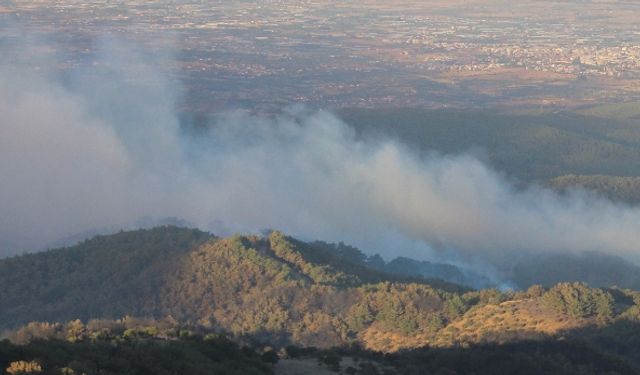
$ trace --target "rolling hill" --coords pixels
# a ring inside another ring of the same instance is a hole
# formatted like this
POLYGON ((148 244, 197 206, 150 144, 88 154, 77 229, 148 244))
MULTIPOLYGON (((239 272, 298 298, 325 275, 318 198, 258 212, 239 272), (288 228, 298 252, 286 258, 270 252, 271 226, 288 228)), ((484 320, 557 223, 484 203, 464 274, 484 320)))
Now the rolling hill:
MULTIPOLYGON (((392 351, 429 345, 442 347, 479 342, 505 342, 517 338, 541 338, 636 313, 635 292, 619 289, 591 289, 581 284, 564 283, 547 290, 534 286, 527 291, 506 293, 493 289, 473 290, 447 282, 385 271, 372 265, 374 259, 347 245, 299 241, 276 231, 265 237, 239 235, 221 238, 197 230, 167 226, 94 237, 75 246, 0 260, 0 314, 1 329, 15 328, 33 321, 63 322, 72 320, 115 319, 130 316, 173 319, 207 329, 228 331, 236 337, 249 337, 283 345, 291 343, 307 346, 327 347, 357 343, 368 349, 392 351), (577 313, 565 307, 572 304, 583 305, 577 313), (553 293, 561 295, 553 304, 547 303, 553 293)), ((402 264, 397 260, 387 264, 391 272, 402 264)), ((426 264, 404 259, 405 263, 424 266, 426 264)))
POLYGON ((86 374, 98 373, 97 364, 107 362, 115 373, 137 373, 141 371, 173 373, 191 358, 200 358, 203 364, 184 373, 231 373, 224 368, 242 369, 232 361, 245 363, 247 373, 272 373, 257 358, 268 349, 244 349, 231 345, 224 355, 225 340, 211 333, 225 332, 234 340, 253 347, 284 348, 293 346, 325 348, 315 354, 320 362, 342 356, 370 358, 360 373, 368 373, 367 366, 386 366, 404 374, 420 373, 421 369, 467 373, 472 370, 455 367, 459 359, 487 367, 482 353, 493 352, 504 368, 515 368, 514 355, 529 364, 523 367, 534 372, 537 365, 542 372, 566 368, 565 373, 635 373, 640 357, 633 348, 640 342, 640 292, 617 288, 591 288, 583 283, 560 283, 547 288, 535 285, 523 291, 501 292, 495 289, 474 290, 443 281, 390 272, 405 264, 428 269, 432 264, 403 259, 385 264, 347 245, 300 241, 275 231, 266 236, 235 236, 220 238, 198 230, 166 226, 95 237, 70 247, 0 260, 0 328, 11 341, 0 344, 0 360, 17 367, 30 366, 29 357, 60 369, 69 361, 95 367, 86 374), (166 355, 174 356, 177 362, 162 362, 166 355), (121 362, 110 363, 116 355, 121 362))
POLYGON ((254 236, 237 236, 221 239, 200 231, 173 227, 160 227, 154 229, 120 233, 109 236, 99 236, 75 246, 29 255, 0 260, 0 284, 7 286, 0 291, 0 321, 4 329, 39 320, 56 321, 98 318, 119 318, 127 315, 151 317, 171 316, 181 321, 196 323, 205 327, 218 327, 238 335, 266 336, 273 340, 300 342, 305 345, 329 346, 354 340, 361 330, 374 323, 399 331, 426 329, 433 319, 443 320, 452 319, 465 308, 458 294, 469 289, 437 280, 414 279, 392 275, 349 261, 338 251, 352 248, 319 243, 302 243, 276 232, 265 238, 254 236))

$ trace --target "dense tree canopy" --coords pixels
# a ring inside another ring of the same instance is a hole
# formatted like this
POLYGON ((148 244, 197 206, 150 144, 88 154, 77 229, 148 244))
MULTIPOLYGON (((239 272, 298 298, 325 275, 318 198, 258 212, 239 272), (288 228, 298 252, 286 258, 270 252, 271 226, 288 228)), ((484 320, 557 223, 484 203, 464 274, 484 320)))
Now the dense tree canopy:
POLYGON ((492 347, 508 370, 517 358, 535 369, 566 369, 568 373, 597 373, 601 370, 622 374, 640 361, 640 356, 632 349, 640 344, 640 293, 623 288, 591 288, 583 283, 561 283, 547 289, 536 284, 525 291, 503 292, 496 289, 472 290, 446 282, 385 272, 386 262, 343 244, 305 243, 275 231, 266 236, 233 236, 222 239, 196 230, 164 227, 93 238, 74 247, 0 260, 0 296, 0 321, 11 343, 4 342, 0 365, 14 373, 27 369, 56 369, 66 374, 95 372, 99 366, 101 373, 223 373, 228 366, 244 373, 269 373, 277 359, 311 355, 304 347, 365 349, 360 355, 374 356, 375 350, 398 355, 376 358, 410 375, 424 368, 468 373, 468 369, 453 364, 462 359, 483 368, 483 354, 492 347), (550 360, 547 355, 560 338, 582 354, 571 357, 569 351, 550 360), (582 367, 579 363, 590 351, 599 355, 582 367), (103 358, 118 358, 115 364, 103 365, 103 358), (196 367, 176 367, 195 361, 196 367), (615 357, 619 356, 625 362, 618 367, 615 357), (405 352, 426 346, 432 349, 405 352), (231 352, 220 356, 226 345, 231 352), (165 362, 173 357, 177 364, 165 362))

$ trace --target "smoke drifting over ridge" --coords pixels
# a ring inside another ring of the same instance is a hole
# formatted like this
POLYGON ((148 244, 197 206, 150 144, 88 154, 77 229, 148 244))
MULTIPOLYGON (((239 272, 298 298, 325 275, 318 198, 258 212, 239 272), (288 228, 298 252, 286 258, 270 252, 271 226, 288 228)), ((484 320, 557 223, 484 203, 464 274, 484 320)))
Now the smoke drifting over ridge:
MULTIPOLYGON (((350 242, 368 252, 424 258, 440 252, 460 254, 461 258, 496 264, 523 253, 603 251, 637 260, 640 241, 640 209, 615 204, 584 193, 561 196, 538 187, 516 190, 507 179, 471 156, 420 155, 391 140, 361 140, 354 131, 330 113, 292 109, 277 118, 261 118, 234 111, 211 118, 211 128, 195 135, 181 129, 175 110, 178 91, 150 61, 117 43, 104 41, 97 67, 60 78, 53 69, 54 63, 29 55, 43 67, 38 72, 13 61, 3 62, 0 77, 0 256, 24 250, 35 250, 65 236, 99 227, 127 226, 141 217, 179 217, 215 233, 255 231, 272 227, 303 238, 350 242)), ((16 50, 8 50, 2 56, 10 56, 16 50)))

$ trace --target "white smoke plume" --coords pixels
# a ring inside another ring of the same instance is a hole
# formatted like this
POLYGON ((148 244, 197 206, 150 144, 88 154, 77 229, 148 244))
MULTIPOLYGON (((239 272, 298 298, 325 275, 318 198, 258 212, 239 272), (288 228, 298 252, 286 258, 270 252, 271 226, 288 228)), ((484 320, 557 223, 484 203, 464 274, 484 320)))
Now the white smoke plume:
MULTIPOLYGON (((176 86, 161 74, 154 61, 120 44, 103 41, 96 66, 61 78, 54 69, 55 63, 29 56, 41 69, 9 59, 0 70, 0 256, 40 248, 65 236, 99 227, 126 226, 142 217, 178 217, 219 234, 275 228, 301 238, 349 242, 369 252, 380 252, 388 257, 402 255, 423 258, 446 252, 468 259, 497 264, 524 253, 602 251, 637 260, 640 243, 640 210, 581 193, 561 196, 536 186, 524 190, 514 188, 509 180, 470 155, 449 156, 419 154, 392 140, 363 140, 331 113, 293 108, 277 118, 262 118, 235 111, 213 117, 209 129, 195 134, 182 130, 174 110, 177 102, 176 86)), ((6 56, 16 49, 3 51, 6 56)))

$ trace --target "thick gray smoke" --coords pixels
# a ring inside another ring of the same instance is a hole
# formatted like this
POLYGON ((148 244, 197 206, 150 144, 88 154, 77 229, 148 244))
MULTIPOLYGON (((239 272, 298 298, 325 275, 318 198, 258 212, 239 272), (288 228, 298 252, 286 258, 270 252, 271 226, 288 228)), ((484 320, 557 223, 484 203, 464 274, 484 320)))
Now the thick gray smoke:
POLYGON ((515 189, 508 180, 471 156, 420 155, 393 141, 364 141, 331 113, 292 109, 281 117, 267 119, 240 113, 224 113, 212 119, 211 129, 195 134, 182 131, 174 111, 177 91, 150 61, 115 43, 103 43, 101 55, 92 68, 61 78, 53 69, 54 63, 37 59, 39 71, 33 65, 4 62, 0 75, 0 255, 36 249, 68 235, 102 227, 127 226, 141 217, 178 217, 216 233, 256 231, 274 227, 303 238, 345 242, 389 256, 403 255, 423 258, 446 252, 492 264, 524 253, 603 251, 636 259, 640 245, 640 209, 613 204, 583 193, 561 196, 542 188, 515 189))

